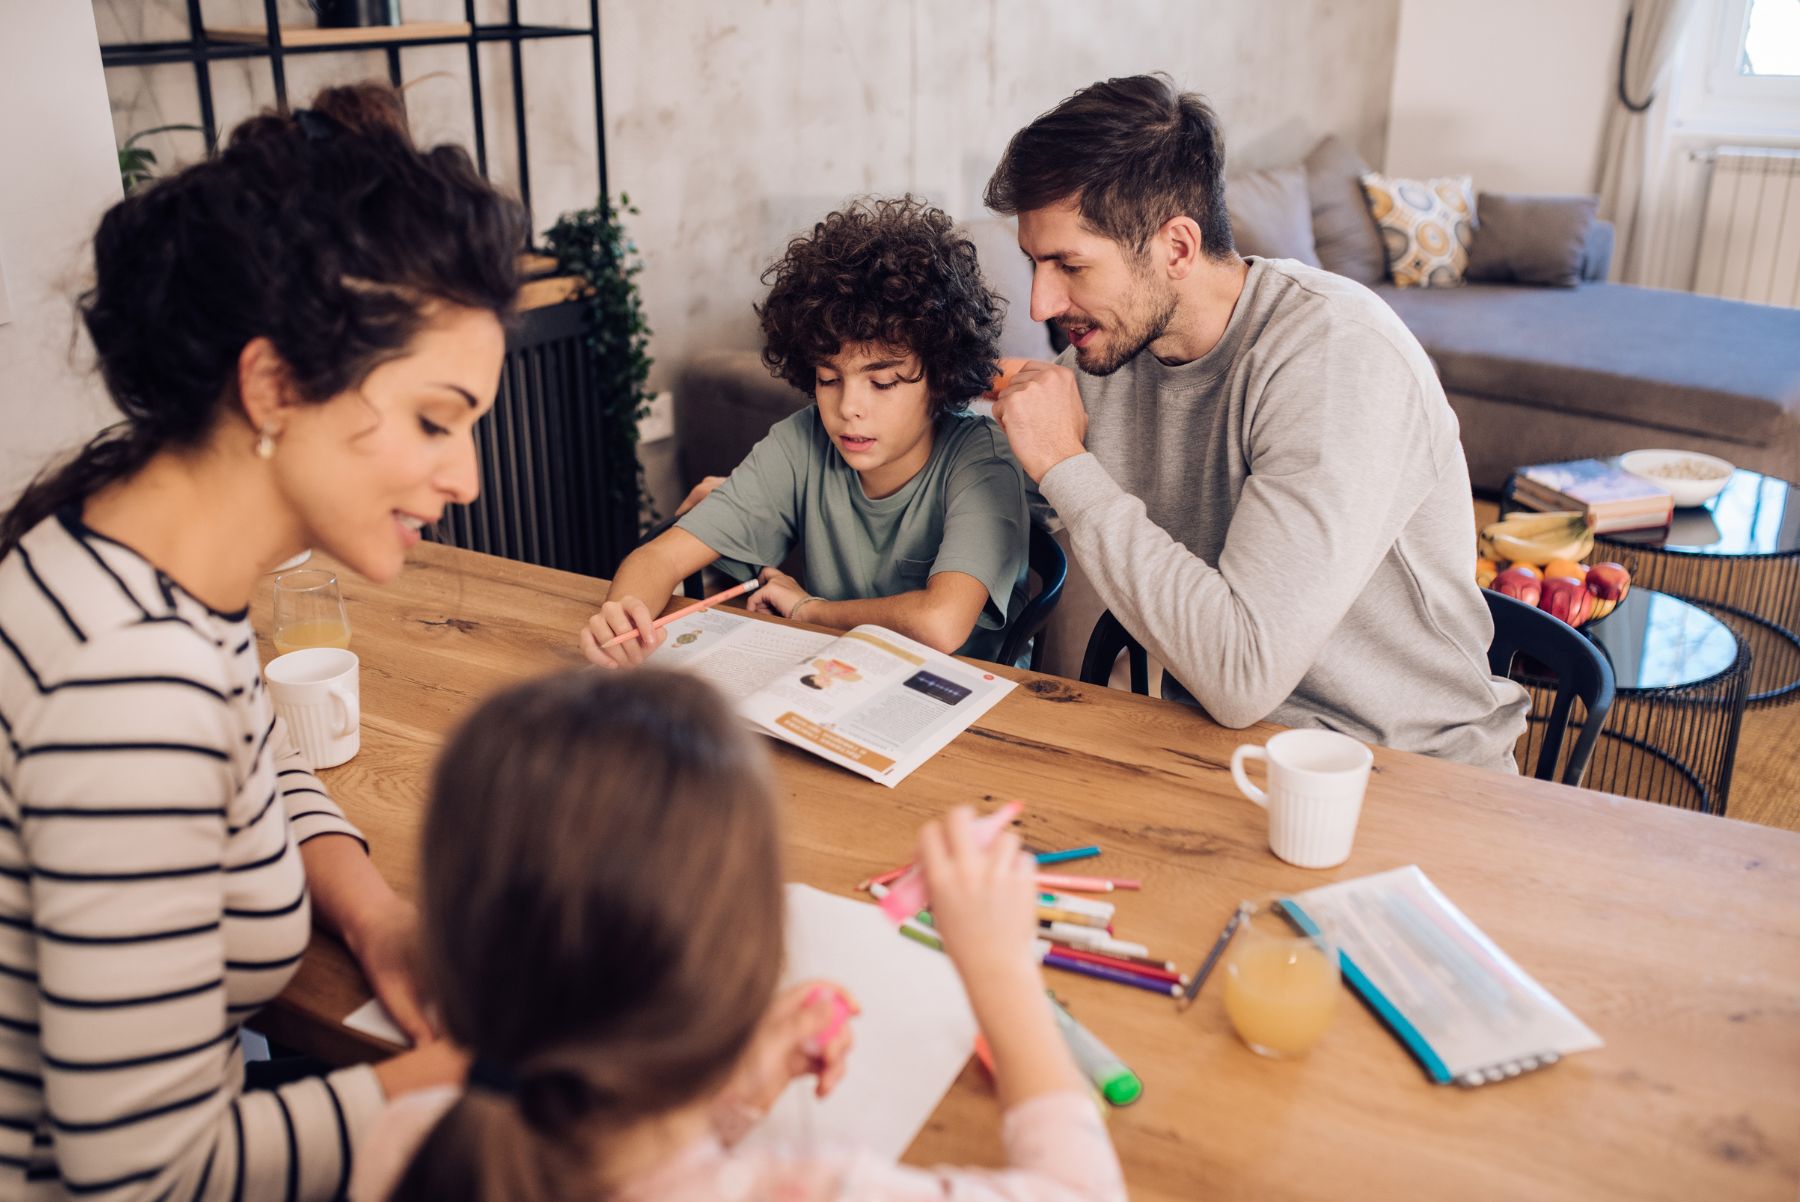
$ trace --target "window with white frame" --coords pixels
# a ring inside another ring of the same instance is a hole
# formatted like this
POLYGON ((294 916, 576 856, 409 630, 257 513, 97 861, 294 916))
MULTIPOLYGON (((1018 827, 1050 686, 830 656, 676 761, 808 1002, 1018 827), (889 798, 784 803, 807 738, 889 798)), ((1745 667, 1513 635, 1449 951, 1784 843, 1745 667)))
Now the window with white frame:
POLYGON ((1800 139, 1800 0, 1712 0, 1702 5, 1683 51, 1676 126, 1743 135, 1769 134, 1783 140, 1800 139))

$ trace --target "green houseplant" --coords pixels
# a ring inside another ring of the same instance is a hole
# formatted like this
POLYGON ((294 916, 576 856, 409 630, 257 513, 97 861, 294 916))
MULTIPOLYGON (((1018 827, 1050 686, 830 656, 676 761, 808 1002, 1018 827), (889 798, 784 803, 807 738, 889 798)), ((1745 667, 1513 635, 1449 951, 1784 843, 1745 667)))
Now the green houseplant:
POLYGON ((647 384, 652 360, 647 350, 651 331, 646 322, 636 278, 642 269, 637 246, 622 227, 621 215, 638 213, 623 193, 616 208, 603 196, 595 207, 565 214, 545 234, 545 248, 556 259, 559 271, 583 281, 575 300, 586 306, 586 345, 597 381, 596 398, 605 432, 602 464, 610 506, 631 515, 634 535, 643 531, 656 516, 644 484, 643 468, 637 454, 639 420, 647 414, 652 395, 647 384))
POLYGON ((203 132, 201 127, 190 124, 176 123, 147 128, 132 134, 118 150, 119 170, 124 191, 128 194, 155 176, 156 154, 148 148, 137 145, 140 139, 159 133, 180 131, 203 132))

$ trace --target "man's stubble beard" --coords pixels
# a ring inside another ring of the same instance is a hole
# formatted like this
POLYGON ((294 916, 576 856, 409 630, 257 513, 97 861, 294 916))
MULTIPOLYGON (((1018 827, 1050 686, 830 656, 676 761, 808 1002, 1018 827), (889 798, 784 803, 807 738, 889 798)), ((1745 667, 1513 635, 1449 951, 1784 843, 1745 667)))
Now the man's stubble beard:
POLYGON ((1101 359, 1090 361, 1083 349, 1077 348, 1076 357, 1077 366, 1085 373, 1094 376, 1109 376, 1132 360, 1165 334, 1176 312, 1178 302, 1174 288, 1168 288, 1160 298, 1151 296, 1153 285, 1146 280, 1141 288, 1134 290, 1130 312, 1134 316, 1141 311, 1146 315, 1141 322, 1135 321, 1120 332, 1130 349, 1123 352, 1114 352, 1101 359))

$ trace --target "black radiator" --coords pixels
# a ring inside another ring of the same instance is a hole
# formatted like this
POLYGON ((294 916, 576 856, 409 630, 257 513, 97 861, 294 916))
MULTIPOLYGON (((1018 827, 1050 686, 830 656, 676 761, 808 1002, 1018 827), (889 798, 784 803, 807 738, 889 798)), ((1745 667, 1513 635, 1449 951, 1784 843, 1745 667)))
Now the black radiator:
POLYGON ((607 433, 602 412, 607 400, 599 395, 584 343, 584 305, 567 303, 527 310, 511 335, 495 408, 475 427, 482 493, 470 506, 451 506, 432 535, 437 541, 516 560, 608 578, 638 538, 638 503, 636 478, 609 484, 605 475, 607 433))

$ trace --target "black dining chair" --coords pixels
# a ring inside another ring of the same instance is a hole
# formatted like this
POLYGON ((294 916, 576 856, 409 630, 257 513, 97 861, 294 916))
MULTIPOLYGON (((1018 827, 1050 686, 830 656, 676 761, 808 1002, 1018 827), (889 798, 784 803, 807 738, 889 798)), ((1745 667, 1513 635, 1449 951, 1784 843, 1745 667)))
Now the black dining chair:
POLYGON ((1016 664, 1030 646, 1028 666, 1033 670, 1039 670, 1042 657, 1042 640, 1033 641, 1045 626, 1061 598, 1067 576, 1068 566, 1066 554, 1051 532, 1034 522, 1029 536, 1028 569, 1037 582, 1036 590, 1008 627, 995 662, 1010 666, 1016 664))
POLYGON ((1102 612, 1093 629, 1083 656, 1079 677, 1084 683, 1106 685, 1110 682, 1112 671, 1121 653, 1127 653, 1129 662, 1130 692, 1148 696, 1148 658, 1145 649, 1119 622, 1109 609, 1102 612))
POLYGON ((1544 723, 1544 734, 1532 775, 1541 780, 1557 780, 1556 767, 1567 734, 1573 700, 1578 696, 1587 711, 1560 777, 1563 784, 1579 785, 1615 696, 1615 678, 1611 664, 1593 642, 1565 622, 1540 609, 1490 589, 1482 589, 1496 629, 1487 655, 1492 673, 1531 685, 1548 686, 1554 677, 1555 697, 1544 723))

